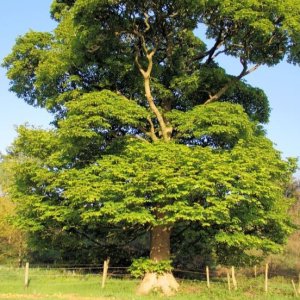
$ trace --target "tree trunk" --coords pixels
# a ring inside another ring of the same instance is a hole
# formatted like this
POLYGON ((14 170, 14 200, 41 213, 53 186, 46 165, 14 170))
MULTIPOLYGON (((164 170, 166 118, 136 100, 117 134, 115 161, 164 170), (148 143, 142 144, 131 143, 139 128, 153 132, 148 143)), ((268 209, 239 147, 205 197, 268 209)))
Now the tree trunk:
POLYGON ((162 226, 157 226, 153 228, 152 229, 150 233, 151 238, 150 253, 150 259, 155 261, 158 262, 162 260, 169 260, 170 258, 170 230, 168 227, 162 226))
MULTIPOLYGON (((152 290, 158 290, 162 291, 166 295, 171 295, 178 290, 179 285, 171 272, 167 272, 162 274, 152 273, 146 273, 144 278, 139 287, 137 293, 143 295, 149 294, 152 290)), ((150 237, 150 259, 156 262, 159 262, 163 260, 170 260, 170 228, 165 226, 156 226, 151 229, 150 237)))

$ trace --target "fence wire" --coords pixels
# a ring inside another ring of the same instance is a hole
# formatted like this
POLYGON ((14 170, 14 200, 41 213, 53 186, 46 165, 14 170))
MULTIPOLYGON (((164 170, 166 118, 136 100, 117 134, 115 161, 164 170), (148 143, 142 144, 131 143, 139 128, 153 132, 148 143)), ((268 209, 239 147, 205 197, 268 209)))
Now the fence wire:
MULTIPOLYGON (((30 265, 30 277, 37 277, 41 276, 40 272, 42 272, 43 276, 50 277, 98 277, 102 275, 103 269, 103 265, 82 265, 70 266, 66 265, 54 266, 50 266, 30 265)), ((188 278, 192 279, 205 280, 207 276, 206 270, 193 270, 174 268, 172 272, 178 278, 188 278)), ((282 277, 290 279, 300 280, 300 271, 296 270, 292 272, 288 271, 276 270, 269 269, 268 274, 268 278, 277 277, 282 277)), ((108 271, 108 277, 128 278, 132 278, 128 267, 109 266, 108 271)), ((245 277, 252 278, 261 276, 265 276, 265 272, 264 267, 258 267, 255 274, 254 270, 249 268, 245 269, 236 269, 236 274, 237 276, 241 275, 245 277)), ((0 277, 6 277, 15 274, 22 276, 24 275, 24 268, 19 268, 0 266, 0 277)), ((227 272, 231 273, 230 268, 225 268, 217 269, 209 269, 209 276, 211 280, 217 280, 226 278, 227 272)))

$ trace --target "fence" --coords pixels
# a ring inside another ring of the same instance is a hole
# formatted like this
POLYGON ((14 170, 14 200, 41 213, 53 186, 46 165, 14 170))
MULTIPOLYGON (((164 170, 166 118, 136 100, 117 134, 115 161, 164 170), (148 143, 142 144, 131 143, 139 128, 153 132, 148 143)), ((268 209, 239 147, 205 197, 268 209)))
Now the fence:
MULTIPOLYGON (((287 274, 278 273, 267 264, 263 266, 255 266, 252 268, 242 269, 238 269, 233 266, 229 268, 223 267, 224 268, 210 269, 208 266, 202 270, 192 270, 174 269, 173 274, 179 278, 193 278, 198 280, 204 282, 208 289, 213 289, 215 284, 221 282, 230 291, 234 291, 240 288, 240 282, 241 278, 251 278, 257 280, 263 288, 263 292, 267 293, 271 290, 269 284, 273 277, 280 276, 284 279, 286 283, 289 282, 290 288, 294 293, 295 297, 300 295, 300 274, 296 275, 296 272, 287 274)), ((88 275, 89 278, 93 277, 96 278, 102 288, 105 288, 106 281, 112 278, 117 279, 131 279, 131 276, 127 267, 118 267, 109 265, 109 259, 101 265, 78 265, 70 266, 66 265, 54 266, 44 266, 30 265, 27 262, 24 268, 14 268, 0 267, 0 280, 1 281, 12 272, 16 272, 18 275, 17 279, 20 285, 23 283, 24 287, 27 288, 31 285, 30 280, 37 277, 50 278, 54 279, 64 277, 85 279, 88 275)))

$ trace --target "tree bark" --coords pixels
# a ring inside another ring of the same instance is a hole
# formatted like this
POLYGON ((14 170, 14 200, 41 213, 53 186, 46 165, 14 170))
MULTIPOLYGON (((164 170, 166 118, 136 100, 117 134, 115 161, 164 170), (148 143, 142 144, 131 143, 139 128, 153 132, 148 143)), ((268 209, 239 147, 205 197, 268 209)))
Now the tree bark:
MULTIPOLYGON (((162 292, 166 295, 171 295, 175 293, 178 289, 179 285, 171 272, 166 272, 162 274, 152 273, 146 273, 143 280, 138 288, 137 293, 141 295, 145 295, 149 293, 154 290, 158 290, 162 292)), ((150 238, 150 259, 154 261, 159 263, 161 261, 170 259, 170 235, 171 231, 169 227, 160 225, 161 226, 156 226, 151 229, 150 238)))
POLYGON ((153 227, 150 233, 151 246, 150 247, 150 259, 155 261, 158 262, 162 260, 169 260, 170 258, 170 228, 165 226, 156 226, 154 227, 153 227))

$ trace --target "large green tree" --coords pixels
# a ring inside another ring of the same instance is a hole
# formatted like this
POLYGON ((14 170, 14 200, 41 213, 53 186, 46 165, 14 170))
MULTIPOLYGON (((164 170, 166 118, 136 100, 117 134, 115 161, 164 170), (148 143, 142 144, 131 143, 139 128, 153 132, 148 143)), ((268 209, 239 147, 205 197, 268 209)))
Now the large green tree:
MULTIPOLYGON (((246 254, 252 249, 276 251, 291 229, 286 216, 288 204, 283 195, 284 182, 289 179, 294 166, 292 161, 285 162, 264 135, 261 124, 267 122, 270 109, 264 92, 247 84, 243 78, 262 65, 274 66, 286 57, 289 62, 298 64, 300 57, 300 4, 298 0, 281 1, 277 0, 246 1, 226 0, 219 1, 193 0, 132 1, 128 0, 57 0, 52 3, 51 15, 59 23, 54 33, 29 32, 17 40, 12 52, 4 61, 11 83, 11 90, 31 105, 44 107, 54 114, 54 129, 48 131, 22 127, 4 163, 7 169, 13 169, 9 191, 18 203, 19 222, 35 231, 50 226, 59 226, 65 229, 96 228, 107 225, 150 232, 149 258, 158 264, 170 259, 172 233, 180 226, 187 227, 196 225, 197 231, 210 238, 216 252, 246 254), (215 61, 219 55, 229 55, 237 58, 241 65, 241 72, 235 76, 228 75, 215 61), (209 50, 202 37, 196 36, 194 32, 199 24, 205 25, 207 37, 215 41, 209 50)), ((147 292, 154 287, 161 287, 166 294, 178 286, 171 273, 159 274, 149 272, 140 288, 140 292, 147 292)))

